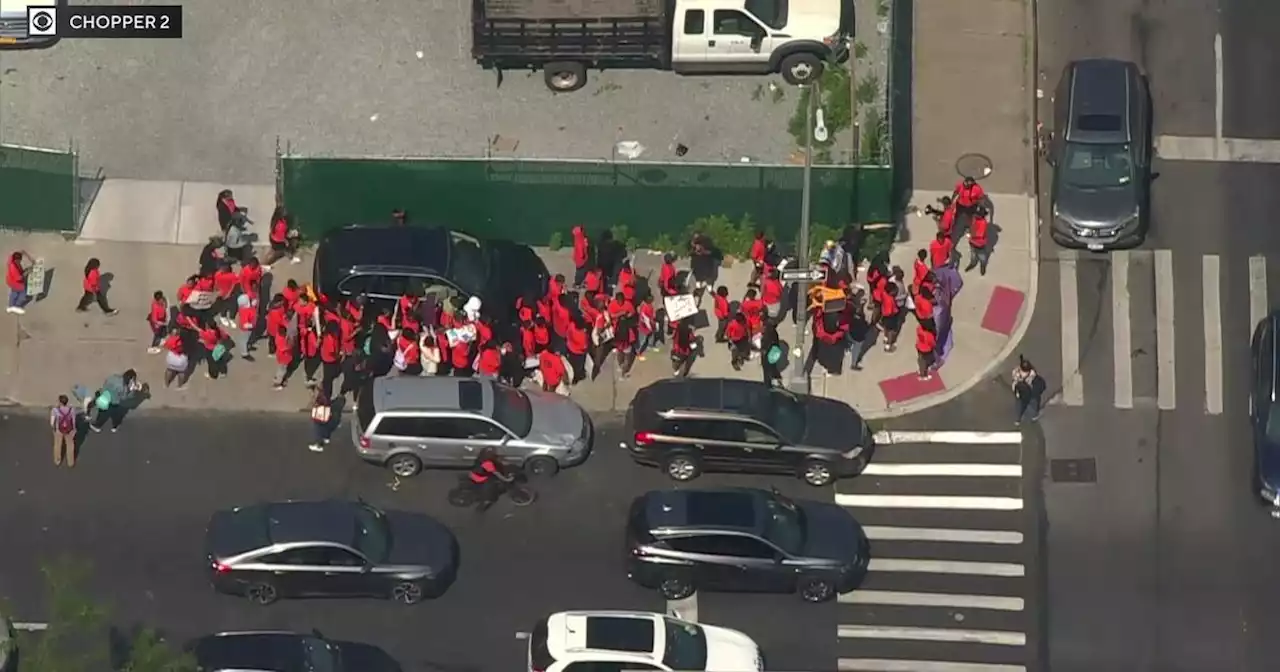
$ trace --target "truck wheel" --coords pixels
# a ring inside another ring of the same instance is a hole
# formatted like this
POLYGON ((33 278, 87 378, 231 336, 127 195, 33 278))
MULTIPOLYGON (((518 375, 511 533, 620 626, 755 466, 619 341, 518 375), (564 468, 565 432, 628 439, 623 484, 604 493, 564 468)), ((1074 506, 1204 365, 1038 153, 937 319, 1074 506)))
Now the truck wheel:
POLYGON ((788 55, 782 61, 780 67, 781 74, 786 82, 793 85, 807 85, 814 82, 822 75, 824 67, 821 59, 813 54, 803 53, 788 55))
POLYGON ((554 92, 572 92, 580 89, 586 85, 587 81, 586 65, 575 62, 554 62, 547 64, 544 68, 544 78, 546 86, 554 92))

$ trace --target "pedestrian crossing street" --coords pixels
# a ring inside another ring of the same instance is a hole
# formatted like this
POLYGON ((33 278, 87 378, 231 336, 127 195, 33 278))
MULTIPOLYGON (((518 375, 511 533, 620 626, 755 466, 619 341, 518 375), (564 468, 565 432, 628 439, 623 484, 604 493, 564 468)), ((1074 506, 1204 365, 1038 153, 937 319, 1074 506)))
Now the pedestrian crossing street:
POLYGON ((1269 313, 1267 259, 1262 255, 1249 256, 1247 264, 1219 255, 1175 255, 1171 249, 1114 251, 1104 255, 1085 255, 1073 250, 1058 250, 1062 367, 1061 394, 1052 402, 1069 406, 1108 403, 1119 409, 1154 406, 1162 410, 1199 407, 1209 415, 1223 414, 1224 381, 1223 348, 1247 347, 1254 327, 1269 313), (1085 358, 1111 359, 1111 371, 1103 375, 1099 366, 1091 366, 1085 358), (1248 287, 1248 315, 1244 313, 1243 302, 1232 303, 1248 287), (1227 304, 1240 306, 1233 312, 1223 310, 1227 304))
POLYGON ((1034 584, 1027 567, 1035 557, 1034 515, 1024 509, 1021 438, 1018 432, 879 432, 872 462, 860 477, 841 482, 836 498, 864 527, 872 545, 869 572, 861 588, 839 598, 839 669, 843 672, 1026 672, 1035 653, 1028 640, 1034 615, 1027 603, 1034 584))

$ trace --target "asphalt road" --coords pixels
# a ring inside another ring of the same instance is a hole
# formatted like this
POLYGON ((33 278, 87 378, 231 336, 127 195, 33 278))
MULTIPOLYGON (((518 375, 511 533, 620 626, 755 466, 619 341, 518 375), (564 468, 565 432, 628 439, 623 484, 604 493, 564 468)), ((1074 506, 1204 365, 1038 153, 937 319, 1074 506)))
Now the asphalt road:
MULTIPOLYGON (((1083 406, 1051 406, 1041 424, 1048 459, 1095 458, 1097 483, 1045 482, 1048 529, 1048 655, 1054 670, 1269 670, 1280 653, 1280 643, 1272 635, 1280 626, 1270 598, 1280 574, 1273 560, 1280 548, 1272 520, 1261 508, 1251 487, 1251 440, 1248 424, 1249 257, 1277 258, 1280 240, 1272 219, 1280 204, 1280 165, 1191 163, 1157 160, 1153 197, 1153 229, 1146 246, 1128 256, 1129 271, 1117 273, 1114 255, 1078 255, 1075 283, 1083 406), (1210 413, 1214 372, 1213 360, 1221 361, 1221 414, 1210 413), (1112 307, 1118 282, 1129 300, 1128 329, 1112 307), (1170 298, 1174 317, 1162 337, 1157 302, 1162 295, 1170 298), (1132 408, 1117 408, 1116 382, 1131 380, 1132 408), (1218 295, 1219 317, 1205 316, 1206 296, 1218 295), (1220 359, 1206 330, 1221 330, 1220 359), (1172 274, 1160 273, 1159 258, 1169 254, 1172 274), (1218 264, 1219 273, 1203 273, 1206 264, 1218 264), (1209 275, 1219 279, 1219 287, 1205 284, 1209 275)), ((1181 2, 1044 0, 1040 6, 1042 84, 1051 91, 1066 60, 1099 55, 1135 60, 1151 77, 1156 135, 1213 136, 1217 123, 1215 35, 1222 37, 1222 128, 1224 136, 1280 139, 1280 95, 1268 84, 1279 64, 1268 28, 1278 21, 1277 8, 1259 2, 1187 0, 1181 2)), ((1044 235, 1039 299, 1026 350, 1056 390, 1064 381, 1062 324, 1066 321, 1063 267, 1053 243, 1044 235)), ((1280 288, 1280 276, 1273 263, 1264 274, 1273 296, 1280 288)))
MULTIPOLYGON (((38 569, 43 562, 68 554, 89 560, 95 571, 92 589, 111 607, 115 624, 124 629, 144 623, 180 639, 223 630, 319 628, 327 637, 376 644, 397 660, 407 671, 482 672, 523 669, 526 648, 519 636, 552 611, 595 608, 664 611, 663 598, 629 583, 622 567, 622 528, 630 499, 650 489, 671 487, 658 471, 635 466, 617 449, 618 431, 602 418, 596 452, 583 467, 566 471, 541 488, 539 502, 520 510, 503 501, 483 517, 449 507, 443 498, 455 475, 430 472, 393 486, 390 473, 358 461, 342 438, 322 455, 307 451, 307 416, 250 415, 190 416, 143 410, 127 421, 118 434, 90 435, 75 470, 53 468, 45 418, 19 414, 0 417, 0 510, 5 511, 5 552, 0 555, 0 591, 16 620, 40 622, 46 615, 38 569), (460 578, 442 598, 410 608, 374 600, 319 600, 284 602, 264 609, 209 590, 200 556, 204 526, 213 510, 252 501, 358 496, 378 506, 428 513, 452 527, 462 547, 460 578)), ((775 670, 835 670, 837 604, 809 606, 794 596, 699 594, 698 620, 742 630, 757 640, 775 670)), ((791 496, 820 498, 832 496, 789 479, 707 476, 696 484, 774 485, 791 496)))
MULTIPOLYGON (((744 155, 758 161, 782 162, 795 146, 786 129, 797 100, 792 90, 775 103, 766 77, 682 77, 666 72, 593 72, 587 88, 566 96, 547 91, 540 73, 510 72, 499 89, 493 73, 483 71, 470 57, 469 2, 386 0, 354 6, 293 0, 191 0, 183 3, 184 35, 180 40, 65 40, 51 50, 0 54, 0 142, 58 148, 77 143, 85 170, 104 169, 106 177, 270 184, 277 138, 309 156, 498 156, 609 159, 617 141, 638 141, 647 148, 643 160, 676 160, 672 147, 677 139, 689 148, 685 161, 738 162, 744 155)), ((120 4, 104 0, 83 0, 80 4, 120 4)), ((164 4, 158 0, 132 4, 164 4)))

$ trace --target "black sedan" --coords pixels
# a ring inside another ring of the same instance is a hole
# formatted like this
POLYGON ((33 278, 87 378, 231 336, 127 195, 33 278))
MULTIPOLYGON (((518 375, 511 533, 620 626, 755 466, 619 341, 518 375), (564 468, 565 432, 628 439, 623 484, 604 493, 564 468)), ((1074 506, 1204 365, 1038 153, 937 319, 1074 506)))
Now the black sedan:
POLYGON ((1263 501, 1271 507, 1271 516, 1280 519, 1280 310, 1270 314, 1257 325, 1252 341, 1251 354, 1253 372, 1250 399, 1251 421, 1253 438, 1255 487, 1263 501))
POLYGON ((362 502, 318 501, 263 504, 220 511, 213 515, 206 531, 205 549, 212 586, 218 592, 246 597, 253 603, 265 605, 287 597, 383 597, 408 605, 442 594, 455 578, 460 551, 455 537, 444 525, 424 515, 378 509, 362 502))
POLYGON ((206 636, 192 642, 186 647, 201 672, 400 672, 401 667, 384 651, 372 645, 327 640, 318 632, 308 635, 289 632, 258 631, 254 632, 229 632, 206 636))

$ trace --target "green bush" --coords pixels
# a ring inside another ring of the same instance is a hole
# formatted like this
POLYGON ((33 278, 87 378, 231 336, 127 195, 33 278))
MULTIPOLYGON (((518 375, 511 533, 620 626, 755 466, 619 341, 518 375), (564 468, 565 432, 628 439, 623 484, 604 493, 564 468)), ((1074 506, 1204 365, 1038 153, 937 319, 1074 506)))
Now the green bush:
MULTIPOLYGON (((838 134, 852 126, 852 104, 850 92, 851 83, 848 69, 840 64, 828 63, 817 85, 819 92, 818 106, 823 110, 825 124, 828 130, 828 140, 824 142, 812 141, 816 147, 828 147, 834 143, 838 134)), ((788 131, 795 141, 798 147, 805 147, 809 141, 806 137, 806 118, 809 108, 810 87, 802 87, 797 100, 796 107, 788 124, 788 131)))
POLYGON ((552 251, 557 251, 563 248, 563 236, 561 232, 557 231, 552 233, 548 242, 548 248, 552 251))
POLYGON ((651 249, 664 253, 672 252, 679 253, 675 248, 675 244, 667 234, 664 233, 657 236, 648 247, 651 249))
POLYGON ((687 228, 687 238, 691 239, 696 234, 707 236, 724 255, 740 258, 748 258, 757 225, 749 217, 745 217, 738 223, 722 215, 714 215, 697 219, 687 228))

